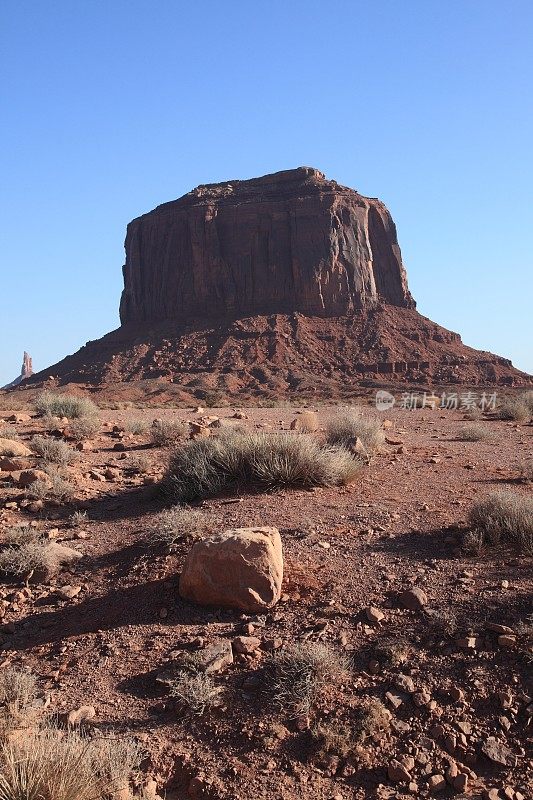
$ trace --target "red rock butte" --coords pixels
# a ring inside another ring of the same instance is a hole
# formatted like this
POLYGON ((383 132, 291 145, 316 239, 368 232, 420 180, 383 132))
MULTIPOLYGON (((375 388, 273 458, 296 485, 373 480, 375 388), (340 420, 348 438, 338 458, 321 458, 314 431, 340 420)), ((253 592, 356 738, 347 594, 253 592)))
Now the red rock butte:
POLYGON ((76 382, 100 386, 150 379, 179 384, 184 399, 213 388, 229 396, 308 394, 317 397, 338 397, 364 383, 447 385, 529 385, 531 377, 515 369, 508 359, 466 347, 456 335, 419 314, 409 290, 394 223, 384 204, 328 179, 317 169, 302 167, 252 179, 204 185, 135 219, 128 225, 125 243, 124 287, 120 304, 121 327, 31 378, 35 383, 53 376, 60 383, 76 382))

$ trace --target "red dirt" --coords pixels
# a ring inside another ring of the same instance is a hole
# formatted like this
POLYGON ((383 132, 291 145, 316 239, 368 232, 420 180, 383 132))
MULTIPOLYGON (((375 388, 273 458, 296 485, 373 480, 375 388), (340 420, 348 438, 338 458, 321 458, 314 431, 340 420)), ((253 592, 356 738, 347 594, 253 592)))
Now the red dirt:
MULTIPOLYGON (((533 457, 533 427, 487 419, 480 423, 493 435, 489 441, 465 442, 456 439, 463 415, 454 411, 390 411, 389 442, 354 484, 343 488, 251 494, 210 499, 201 504, 218 528, 252 525, 279 526, 287 559, 283 601, 263 618, 192 606, 178 598, 178 573, 189 544, 170 555, 150 544, 150 532, 164 503, 145 482, 160 475, 167 453, 149 445, 143 436, 113 434, 110 427, 141 416, 151 422, 154 410, 101 411, 106 427, 71 472, 77 484, 75 504, 33 514, 24 508, 0 510, 1 526, 35 518, 42 531, 59 528, 59 539, 84 552, 80 564, 48 585, 32 586, 30 598, 20 598, 20 583, 4 581, 3 664, 30 666, 51 698, 50 710, 64 713, 86 703, 97 707, 96 728, 138 735, 149 754, 143 768, 177 797, 242 798, 367 798, 426 796, 429 776, 444 772, 451 760, 470 776, 470 794, 507 786, 527 797, 533 773, 526 751, 526 727, 532 711, 527 636, 531 642, 531 558, 507 552, 488 552, 469 558, 457 546, 472 503, 495 488, 530 494, 531 487, 518 481, 520 465, 533 457), (408 696, 392 715, 392 731, 367 741, 348 755, 316 755, 309 730, 301 730, 281 711, 275 711, 260 691, 263 656, 241 657, 215 680, 225 689, 224 707, 196 720, 184 719, 154 679, 173 651, 193 649, 195 640, 233 639, 250 622, 261 639, 323 641, 353 657, 353 671, 340 686, 331 685, 319 698, 310 725, 338 720, 352 728, 363 699, 393 693, 399 672, 410 675, 417 689, 427 689, 435 706, 417 707, 408 696), (407 638, 411 652, 404 666, 394 667, 382 661, 376 675, 368 668, 383 637, 407 638), (387 764, 410 754, 416 761, 411 775, 418 789, 394 785, 387 779, 387 764), (400 609, 397 594, 410 586, 421 586, 429 597, 426 614, 400 609), (488 736, 495 736, 513 752, 509 767, 498 766, 480 752, 488 736), (517 631, 517 643, 509 649, 499 648, 497 635, 487 630, 486 622, 504 623, 517 631), (88 510, 87 539, 77 539, 67 520, 74 507, 88 510), (143 453, 151 460, 146 475, 131 476, 124 468, 143 453), (119 470, 116 480, 101 482, 81 475, 111 465, 119 470), (83 591, 72 601, 58 600, 55 585, 80 584, 83 591), (378 606, 386 616, 380 626, 366 624, 365 607, 378 606), (480 638, 474 650, 463 650, 457 640, 472 634, 480 638), (454 687, 464 692, 464 700, 456 703, 446 691, 454 687), (510 709, 503 708, 501 697, 510 693, 510 709), (127 457, 112 447, 122 440, 127 457)), ((243 424, 287 428, 295 413, 289 408, 247 409, 243 424)), ((0 506, 24 496, 5 480, 0 489, 0 506)), ((16 426, 24 441, 43 428, 38 418, 16 426)), ((157 416, 197 420, 193 412, 162 410, 157 416)), ((319 408, 321 424, 334 409, 319 408)), ((231 417, 228 408, 208 412, 231 417)))

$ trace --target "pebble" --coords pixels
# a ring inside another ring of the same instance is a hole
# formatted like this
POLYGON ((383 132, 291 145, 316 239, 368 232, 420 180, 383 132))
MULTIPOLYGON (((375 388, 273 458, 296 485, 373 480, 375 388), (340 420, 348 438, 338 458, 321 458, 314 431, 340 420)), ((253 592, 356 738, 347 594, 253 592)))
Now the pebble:
POLYGON ((385 617, 384 613, 375 607, 372 606, 367 608, 365 612, 367 618, 370 623, 375 624, 380 624, 385 617))

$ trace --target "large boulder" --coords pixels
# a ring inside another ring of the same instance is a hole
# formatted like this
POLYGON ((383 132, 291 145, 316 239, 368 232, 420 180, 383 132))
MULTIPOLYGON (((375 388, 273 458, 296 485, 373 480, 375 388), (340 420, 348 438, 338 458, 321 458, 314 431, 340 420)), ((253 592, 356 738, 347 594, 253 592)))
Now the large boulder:
POLYGON ((4 438, 0 438, 0 456, 26 457, 33 455, 32 451, 22 443, 18 441, 4 438))
POLYGON ((207 537, 195 543, 187 556, 180 579, 179 590, 183 598, 202 605, 224 606, 251 612, 259 612, 271 607, 279 600, 283 576, 282 544, 278 529, 274 527, 253 527, 233 529, 207 537))

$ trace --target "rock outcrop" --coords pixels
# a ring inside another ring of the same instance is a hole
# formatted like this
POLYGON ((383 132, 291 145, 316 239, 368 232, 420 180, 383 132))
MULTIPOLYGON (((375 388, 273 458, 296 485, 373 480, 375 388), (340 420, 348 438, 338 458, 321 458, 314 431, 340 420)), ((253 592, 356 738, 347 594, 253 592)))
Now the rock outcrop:
POLYGON ((120 305, 121 327, 31 378, 32 383, 81 383, 98 385, 116 399, 118 385, 124 383, 123 399, 147 395, 138 382, 149 378, 157 381, 157 390, 187 404, 211 395, 248 400, 254 397, 345 398, 362 385, 445 386, 453 385, 486 386, 530 385, 531 377, 515 369, 508 359, 464 346, 460 337, 419 314, 410 293, 393 222, 384 204, 327 179, 316 169, 303 167, 254 179, 201 186, 179 199, 162 205, 129 223, 125 245, 124 288, 120 305))
POLYGON ((24 380, 30 377, 33 373, 32 360, 28 353, 24 351, 23 361, 21 370, 21 374, 13 381, 7 385, 1 388, 7 389, 14 387, 21 383, 24 380))
POLYGON ((319 316, 340 316, 376 306, 379 301, 409 309, 415 305, 408 290, 394 223, 386 207, 379 200, 369 198, 329 180, 316 169, 303 167, 253 179, 200 186, 176 201, 164 204, 129 223, 125 244, 124 288, 120 306, 121 324, 173 320, 186 324, 192 320, 297 312, 319 316))

